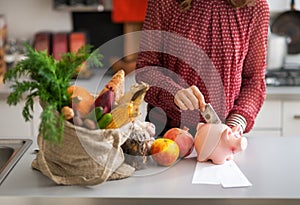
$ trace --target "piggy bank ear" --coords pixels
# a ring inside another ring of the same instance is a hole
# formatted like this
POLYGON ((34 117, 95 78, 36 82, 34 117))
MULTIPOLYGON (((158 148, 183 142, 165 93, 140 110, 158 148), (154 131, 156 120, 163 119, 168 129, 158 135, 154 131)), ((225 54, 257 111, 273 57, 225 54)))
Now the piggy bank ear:
POLYGON ((234 133, 238 133, 241 137, 243 132, 241 125, 240 127, 240 125, 236 125, 236 126, 232 128, 232 132, 234 133))
POLYGON ((198 123, 197 127, 197 131, 198 130, 206 123, 198 123))

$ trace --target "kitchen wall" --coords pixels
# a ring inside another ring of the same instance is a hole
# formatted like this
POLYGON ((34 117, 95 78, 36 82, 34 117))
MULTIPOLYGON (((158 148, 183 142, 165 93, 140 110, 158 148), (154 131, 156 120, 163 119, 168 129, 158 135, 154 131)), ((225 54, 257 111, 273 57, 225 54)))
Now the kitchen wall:
MULTIPOLYGON (((0 0, 0 13, 5 14, 7 20, 8 26, 8 31, 9 37, 14 38, 27 38, 31 37, 34 32, 42 30, 61 31, 61 30, 68 31, 72 30, 72 18, 69 12, 62 11, 58 11, 54 10, 52 4, 52 0, 0 0)), ((282 12, 290 9, 290 0, 268 0, 270 6, 271 12, 282 12)), ((300 10, 300 0, 296 0, 296 8, 300 10)))
POLYGON ((59 11, 54 10, 52 4, 52 0, 0 0, 0 14, 5 14, 8 27, 8 38, 32 38, 33 34, 38 31, 44 30, 57 31, 72 31, 72 24, 71 15, 69 12, 59 11))
MULTIPOLYGON (((281 12, 287 10, 291 9, 290 8, 290 2, 292 1, 288 0, 268 0, 269 6, 270 6, 270 10, 273 12, 281 12)), ((295 0, 295 6, 296 6, 295 8, 299 10, 300 10, 300 0, 295 0)))
MULTIPOLYGON (((280 13, 291 10, 290 9, 290 6, 291 0, 268 0, 269 5, 270 7, 271 17, 271 21, 277 17, 280 13)), ((290 64, 299 64, 300 62, 300 54, 295 54, 291 55, 288 55, 286 58, 286 63, 290 64)), ((295 0, 295 9, 300 11, 300 0, 295 0)))
MULTIPOLYGON (((44 30, 57 31, 71 31, 73 28, 71 12, 53 10, 52 0, 0 0, 0 13, 5 14, 8 25, 8 38, 25 38, 29 39, 32 38, 34 33, 38 31, 44 30)), ((282 12, 286 11, 290 9, 290 0, 268 0, 270 7, 272 18, 282 12)), ((300 62, 300 55, 289 55, 287 59, 288 62, 300 62)), ((300 0, 295 0, 296 9, 300 10, 300 0)))
MULTIPOLYGON (((8 33, 10 37, 15 38, 26 38, 31 37, 33 33, 37 31, 44 30, 49 30, 58 31, 63 30, 68 31, 72 30, 72 22, 71 13, 63 11, 58 11, 54 10, 52 4, 52 0, 0 0, 0 13, 5 14, 9 28, 8 26, 8 33)), ((290 9, 290 0, 268 0, 270 6, 271 12, 281 12, 290 9)), ((300 0, 296 0, 296 8, 300 10, 300 0)))

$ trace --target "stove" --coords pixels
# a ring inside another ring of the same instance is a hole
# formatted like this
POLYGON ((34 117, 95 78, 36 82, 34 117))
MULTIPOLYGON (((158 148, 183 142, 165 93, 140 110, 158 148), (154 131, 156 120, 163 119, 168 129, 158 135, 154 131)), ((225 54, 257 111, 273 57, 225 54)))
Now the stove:
POLYGON ((267 86, 300 86, 300 69, 282 68, 283 69, 273 70, 267 70, 265 77, 267 86))

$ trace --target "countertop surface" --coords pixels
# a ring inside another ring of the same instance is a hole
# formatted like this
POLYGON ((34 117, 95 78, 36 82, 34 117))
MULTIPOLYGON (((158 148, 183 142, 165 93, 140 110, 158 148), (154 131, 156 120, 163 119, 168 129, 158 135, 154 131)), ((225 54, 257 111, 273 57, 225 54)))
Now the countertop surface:
POLYGON ((300 204, 300 164, 299 160, 300 152, 299 148, 300 142, 300 138, 294 137, 278 137, 268 138, 248 137, 249 145, 245 152, 236 154, 234 160, 245 175, 253 185, 251 187, 239 188, 223 188, 219 185, 198 185, 192 184, 192 179, 196 163, 195 158, 181 160, 172 167, 164 168, 163 167, 153 174, 144 175, 143 170, 139 172, 138 176, 132 176, 125 179, 105 182, 99 185, 90 187, 70 186, 57 186, 50 180, 39 172, 31 168, 31 163, 35 156, 33 153, 34 145, 32 145, 0 186, 0 196, 37 197, 82 197, 121 199, 141 199, 145 198, 160 199, 190 199, 195 200, 210 199, 297 199, 300 204))
MULTIPOLYGON (((141 176, 132 176, 126 179, 114 181, 109 181, 99 185, 91 187, 69 186, 57 186, 50 180, 39 172, 31 168, 31 163, 35 156, 33 151, 37 146, 35 140, 29 149, 0 186, 0 202, 6 197, 16 197, 24 199, 29 197, 56 198, 69 198, 100 199, 110 204, 118 203, 121 199, 123 204, 132 204, 133 200, 153 200, 161 200, 175 204, 181 200, 189 199, 190 204, 205 200, 227 200, 221 204, 241 204, 241 199, 244 204, 253 204, 254 200, 261 200, 269 202, 271 200, 270 204, 275 204, 273 200, 288 200, 290 204, 300 204, 300 164, 299 160, 300 152, 299 148, 300 142, 300 137, 251 137, 251 134, 248 138, 249 144, 247 150, 244 152, 236 154, 234 160, 242 171, 254 186, 243 188, 223 188, 219 185, 198 185, 192 184, 192 178, 196 163, 196 158, 181 160, 174 166, 167 168, 161 168, 157 170, 155 174, 144 175, 143 170, 139 172, 141 176), (235 203, 230 200, 239 201, 235 203)), ((300 87, 267 87, 267 99, 283 99, 300 100, 300 87)), ((73 83, 86 87, 91 93, 97 93, 110 78, 110 75, 103 75, 105 71, 98 71, 88 80, 77 80, 73 83)), ((0 99, 6 98, 10 90, 7 85, 0 85, 0 99)), ((126 88, 135 82, 132 75, 126 76, 126 88)), ((287 201, 283 202, 287 205, 287 201)))

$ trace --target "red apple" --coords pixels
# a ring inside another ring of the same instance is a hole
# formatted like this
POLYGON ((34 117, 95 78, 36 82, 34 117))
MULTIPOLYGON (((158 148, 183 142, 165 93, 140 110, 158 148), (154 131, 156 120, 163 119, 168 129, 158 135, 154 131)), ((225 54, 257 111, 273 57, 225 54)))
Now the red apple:
POLYGON ((181 129, 179 128, 171 128, 165 133, 163 137, 174 141, 178 144, 179 150, 179 157, 183 158, 184 157, 188 156, 192 151, 194 146, 194 139, 192 135, 188 132, 188 128, 181 129))
POLYGON ((178 159, 179 153, 179 148, 175 141, 168 139, 162 138, 158 138, 152 143, 151 148, 151 153, 152 157, 159 165, 166 166, 170 166, 178 159))

